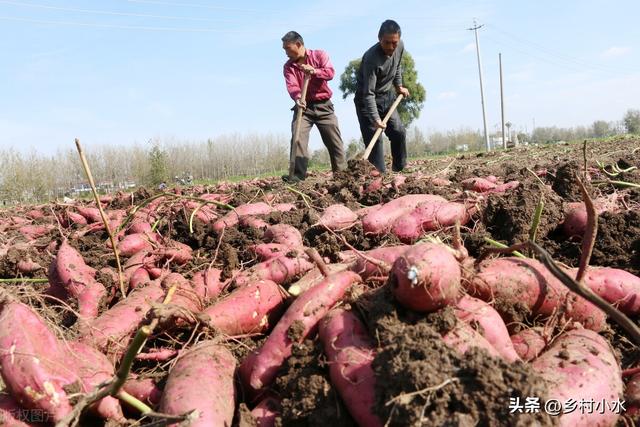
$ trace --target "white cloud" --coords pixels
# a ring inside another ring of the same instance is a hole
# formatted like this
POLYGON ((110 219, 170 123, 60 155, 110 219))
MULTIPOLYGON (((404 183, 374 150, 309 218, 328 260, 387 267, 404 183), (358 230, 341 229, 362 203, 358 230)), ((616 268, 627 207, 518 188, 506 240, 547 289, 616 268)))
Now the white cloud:
POLYGON ((468 43, 462 50, 462 52, 466 53, 471 52, 475 52, 475 43, 471 42, 473 43, 468 43))
POLYGON ((612 46, 603 52, 602 55, 603 57, 608 58, 622 56, 627 54, 630 53, 631 49, 630 47, 616 46, 612 46))
POLYGON ((442 100, 452 99, 457 97, 457 92, 453 91, 446 91, 438 94, 437 99, 442 100))

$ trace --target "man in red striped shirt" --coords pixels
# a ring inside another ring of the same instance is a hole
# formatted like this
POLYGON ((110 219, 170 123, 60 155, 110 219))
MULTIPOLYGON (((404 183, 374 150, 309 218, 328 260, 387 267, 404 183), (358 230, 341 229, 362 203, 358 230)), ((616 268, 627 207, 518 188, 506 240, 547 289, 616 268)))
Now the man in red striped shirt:
MULTIPOLYGON (((347 168, 343 144, 337 120, 331 100, 332 92, 328 85, 328 81, 334 78, 335 71, 326 52, 319 50, 305 49, 303 38, 296 31, 290 31, 282 37, 283 48, 289 60, 284 64, 284 75, 288 92, 296 104, 293 109, 292 132, 295 126, 296 110, 301 107, 304 112, 301 117, 302 122, 298 142, 295 149, 295 160, 294 181, 305 180, 309 157, 308 149, 309 135, 312 125, 316 125, 320 133, 323 143, 328 149, 333 173, 347 168), (309 75, 310 79, 305 99, 301 99, 302 88, 305 75, 309 75)), ((288 175, 282 178, 288 180, 288 175)))

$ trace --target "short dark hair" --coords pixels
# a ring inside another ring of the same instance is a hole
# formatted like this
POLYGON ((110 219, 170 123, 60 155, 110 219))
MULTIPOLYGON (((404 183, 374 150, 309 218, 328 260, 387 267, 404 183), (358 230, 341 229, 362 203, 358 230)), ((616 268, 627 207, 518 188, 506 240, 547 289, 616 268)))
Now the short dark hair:
POLYGON ((396 21, 392 20, 385 20, 381 25, 379 30, 378 37, 381 38, 385 35, 390 34, 397 34, 401 37, 401 29, 399 25, 396 21))
POLYGON ((304 45, 304 41, 301 35, 295 31, 289 31, 282 37, 281 41, 287 44, 300 42, 303 46, 304 45))

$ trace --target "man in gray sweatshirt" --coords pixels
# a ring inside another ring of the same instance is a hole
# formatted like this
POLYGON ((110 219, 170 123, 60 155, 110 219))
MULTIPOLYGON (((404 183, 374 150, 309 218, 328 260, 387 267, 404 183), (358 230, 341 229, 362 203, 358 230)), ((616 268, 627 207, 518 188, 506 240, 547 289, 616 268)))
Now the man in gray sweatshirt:
MULTIPOLYGON (((386 115, 398 94, 409 97, 409 92, 402 84, 401 60, 404 50, 404 45, 401 39, 401 28, 394 20, 386 20, 381 25, 378 36, 378 42, 364 53, 357 75, 357 86, 354 100, 360 128, 365 145, 368 145, 377 129, 382 128, 391 142, 392 170, 398 172, 403 170, 406 165, 406 132, 398 114, 397 110, 392 114, 385 127, 381 119, 386 115)), ((385 173, 384 151, 382 143, 378 142, 370 153, 368 160, 381 172, 385 173)))

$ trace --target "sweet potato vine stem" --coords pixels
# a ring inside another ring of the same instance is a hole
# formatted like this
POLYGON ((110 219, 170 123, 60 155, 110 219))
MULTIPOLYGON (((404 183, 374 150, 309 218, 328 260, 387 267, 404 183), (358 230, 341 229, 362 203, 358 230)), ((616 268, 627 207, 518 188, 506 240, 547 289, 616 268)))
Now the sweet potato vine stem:
POLYGON ((329 277, 330 273, 324 261, 315 248, 308 248, 304 251, 309 257, 317 266, 320 271, 324 277, 329 277))
POLYGON ((114 236, 111 229, 110 230, 109 222, 106 216, 99 199, 92 174, 78 138, 76 137, 75 142, 83 167, 92 190, 92 192, 106 230, 109 236, 113 252, 115 257, 117 268, 120 291, 124 299, 126 296, 126 292, 124 286, 123 273, 118 251, 114 236))

